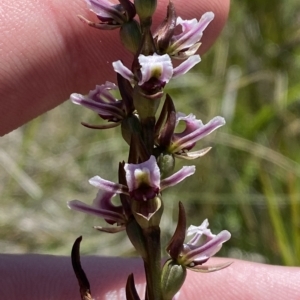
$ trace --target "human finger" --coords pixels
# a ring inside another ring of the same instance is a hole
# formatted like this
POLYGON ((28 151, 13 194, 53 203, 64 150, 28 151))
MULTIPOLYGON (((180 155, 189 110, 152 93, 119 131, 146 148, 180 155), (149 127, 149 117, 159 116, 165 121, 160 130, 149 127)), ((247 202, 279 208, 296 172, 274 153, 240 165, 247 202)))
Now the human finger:
MULTIPOLYGON (((2 0, 0 15, 1 20, 0 25, 0 59, 1 63, 0 72, 0 135, 7 133, 37 116, 53 108, 67 99, 71 92, 86 93, 96 85, 109 80, 115 82, 115 77, 111 63, 121 58, 125 63, 129 63, 131 55, 122 48, 118 37, 118 30, 110 31, 102 31, 91 28, 78 20, 77 15, 80 14, 86 18, 96 20, 96 18, 86 7, 85 1, 81 0, 67 1, 61 0, 45 1, 25 0, 21 2, 16 1, 2 0)), ((205 11, 214 11, 215 19, 207 29, 204 35, 200 52, 205 52, 211 46, 224 26, 228 12, 229 0, 214 0, 206 1, 190 0, 188 6, 185 1, 175 1, 177 14, 185 18, 200 17, 205 11)), ((167 4, 169 0, 160 0, 158 4, 154 27, 164 18, 167 4)))

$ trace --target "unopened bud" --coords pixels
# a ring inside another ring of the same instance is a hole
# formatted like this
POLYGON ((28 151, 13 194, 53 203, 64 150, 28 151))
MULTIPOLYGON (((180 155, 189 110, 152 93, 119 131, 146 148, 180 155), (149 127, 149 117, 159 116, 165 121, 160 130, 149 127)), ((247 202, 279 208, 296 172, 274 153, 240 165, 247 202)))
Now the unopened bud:
POLYGON ((157 163, 160 169, 161 174, 161 178, 165 178, 166 177, 171 173, 173 172, 175 164, 175 160, 173 155, 171 154, 163 154, 163 153, 159 155, 157 159, 157 163))
POLYGON ((162 270, 161 283, 161 284, 163 299, 168 300, 174 299, 173 298, 180 289, 184 282, 186 277, 186 268, 178 264, 174 261, 171 259, 165 262, 162 270))
POLYGON ((141 20, 146 19, 152 16, 156 10, 157 2, 156 0, 135 0, 134 3, 136 10, 136 11, 138 15, 141 20))
POLYGON ((141 34, 139 23, 135 20, 131 20, 130 22, 127 22, 123 24, 120 30, 120 35, 121 41, 126 48, 127 49, 131 52, 135 54, 138 50, 140 46, 142 37, 141 34))

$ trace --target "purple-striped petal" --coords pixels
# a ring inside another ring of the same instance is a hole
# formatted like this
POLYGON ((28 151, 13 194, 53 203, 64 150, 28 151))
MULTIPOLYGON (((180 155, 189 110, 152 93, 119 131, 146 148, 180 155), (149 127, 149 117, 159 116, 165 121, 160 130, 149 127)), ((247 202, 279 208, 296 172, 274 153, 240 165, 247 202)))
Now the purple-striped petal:
POLYGON ((100 85, 96 85, 96 87, 95 89, 90 91, 88 95, 88 97, 94 100, 94 101, 98 101, 104 103, 114 103, 117 101, 110 91, 112 90, 116 90, 119 88, 115 84, 108 81, 106 81, 105 84, 100 85))
POLYGON ((173 70, 173 78, 177 77, 186 73, 193 67, 198 63, 201 61, 200 56, 198 55, 195 55, 191 56, 177 67, 173 70))
MULTIPOLYGON (((197 235, 195 234, 201 235, 203 234, 208 235, 212 235, 211 231, 208 228, 209 224, 208 219, 205 219, 200 226, 198 226, 190 225, 188 229, 187 228, 186 236, 197 235)), ((193 243, 190 240, 189 244, 193 243)))
POLYGON ((105 219, 111 223, 125 224, 125 218, 123 214, 117 213, 113 211, 98 208, 92 205, 88 205, 78 200, 72 200, 67 203, 69 208, 73 210, 79 211, 85 213, 97 216, 105 219))
POLYGON ((210 134, 212 132, 225 124, 225 119, 219 116, 214 118, 206 124, 197 129, 189 134, 178 139, 170 148, 171 151, 176 153, 179 152, 184 149, 189 149, 194 146, 195 143, 199 140, 210 134))
POLYGON ((123 100, 118 100, 111 94, 111 90, 116 90, 117 86, 111 82, 107 82, 102 85, 97 85, 95 89, 90 91, 87 96, 75 93, 71 94, 70 99, 74 104, 81 105, 94 111, 98 113, 103 119, 115 122, 119 122, 120 120, 124 119, 126 114, 125 111, 125 106, 123 100))
POLYGON ((208 219, 205 219, 200 226, 190 226, 187 231, 186 236, 193 236, 188 242, 183 244, 183 249, 178 258, 181 264, 187 267, 191 268, 195 267, 195 271, 200 270, 197 266, 202 264, 206 262, 209 258, 218 252, 221 248, 223 243, 230 239, 231 235, 227 230, 224 230, 215 236, 208 227, 209 226, 208 219))
POLYGON ((201 264, 205 262, 211 257, 217 253, 221 248, 223 243, 230 239, 231 235, 227 230, 226 230, 221 231, 221 232, 206 243, 189 251, 188 252, 185 256, 185 262, 188 266, 190 263, 197 264, 201 264))
POLYGON ((113 3, 107 0, 86 0, 89 9, 96 14, 101 21, 104 22, 111 24, 111 23, 118 24, 122 24, 124 21, 124 15, 121 9, 120 10, 120 5, 116 5, 113 3))
POLYGON ((119 108, 115 105, 105 104, 101 103, 88 99, 87 99, 83 96, 79 94, 72 94, 71 97, 72 102, 75 104, 81 105, 94 111, 100 115, 103 119, 109 119, 117 121, 123 119, 125 114, 123 110, 119 108))
POLYGON ((125 186, 121 184, 112 182, 104 179, 99 176, 95 176, 89 180, 89 183, 99 189, 104 190, 108 192, 119 194, 123 193, 124 194, 128 194, 128 188, 125 186))
POLYGON ((195 19, 189 20, 184 20, 180 17, 177 18, 176 25, 181 25, 182 31, 181 33, 172 37, 172 42, 170 47, 173 51, 171 53, 168 51, 171 55, 183 50, 188 49, 200 41, 201 37, 202 39, 203 32, 209 24, 214 18, 214 14, 212 12, 208 12, 203 14, 199 22, 195 19))
POLYGON ((139 62, 141 66, 141 71, 142 77, 137 84, 142 85, 148 81, 152 78, 155 78, 165 84, 169 82, 169 81, 172 77, 173 73, 173 68, 171 60, 169 55, 165 54, 166 55, 159 55, 155 53, 152 55, 146 56, 141 54, 138 58, 139 62))
POLYGON ((121 61, 122 60, 118 60, 118 61, 112 63, 114 71, 118 73, 124 78, 131 82, 132 83, 134 83, 134 75, 131 70, 126 67, 121 61))
POLYGON ((114 211, 118 213, 122 214, 123 210, 122 205, 117 206, 113 204, 112 203, 112 199, 115 195, 115 193, 109 192, 103 190, 99 190, 94 200, 93 199, 93 204, 92 204, 94 207, 106 210, 114 211))
POLYGON ((200 119, 196 119, 196 116, 193 114, 185 115, 184 113, 178 112, 176 114, 176 125, 177 127, 180 121, 185 122, 185 128, 183 132, 174 134, 174 137, 175 135, 176 139, 181 138, 191 133, 197 129, 202 127, 203 125, 202 121, 200 119))
POLYGON ((177 172, 170 176, 171 177, 166 178, 161 181, 161 190, 163 190, 168 187, 173 186, 184 180, 185 178, 194 174, 195 172, 195 166, 185 166, 177 172))

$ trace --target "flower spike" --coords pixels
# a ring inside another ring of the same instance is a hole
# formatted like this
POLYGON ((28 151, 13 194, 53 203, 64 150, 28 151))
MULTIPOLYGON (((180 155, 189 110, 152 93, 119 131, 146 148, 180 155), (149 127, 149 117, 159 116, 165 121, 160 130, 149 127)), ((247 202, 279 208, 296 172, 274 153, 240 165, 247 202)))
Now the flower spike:
MULTIPOLYGON (((102 232, 115 233, 124 230, 133 246, 144 261, 146 284, 145 299, 176 299, 187 275, 187 269, 198 272, 211 272, 224 268, 230 264, 211 266, 202 265, 214 255, 231 236, 225 229, 216 235, 211 233, 207 219, 199 226, 190 226, 186 231, 186 216, 183 204, 179 202, 179 209, 177 227, 166 249, 170 257, 161 267, 161 220, 165 207, 162 195, 162 191, 179 183, 196 172, 195 166, 184 166, 174 173, 176 158, 192 159, 205 155, 211 148, 190 152, 198 141, 225 124, 225 120, 218 116, 204 124, 192 114, 186 115, 177 111, 171 96, 167 94, 162 106, 165 87, 171 79, 183 75, 202 60, 196 53, 201 44, 201 40, 204 30, 214 18, 213 12, 205 13, 200 20, 184 20, 177 16, 173 0, 169 1, 165 18, 154 35, 152 32, 153 16, 157 7, 157 0, 85 0, 90 10, 96 15, 100 22, 96 23, 79 16, 82 21, 95 28, 106 30, 119 29, 119 37, 125 50, 131 52, 133 57, 129 68, 124 65, 121 57, 112 63, 113 68, 117 75, 117 86, 110 81, 97 86, 86 95, 74 93, 69 97, 73 103, 91 109, 107 122, 102 125, 81 124, 92 129, 105 129, 120 126, 121 136, 129 147, 127 160, 119 162, 118 179, 116 183, 96 175, 88 181, 99 190, 91 205, 75 200, 68 202, 68 208, 103 218, 108 224, 116 226, 105 227, 95 226, 94 228, 102 232), (121 200, 117 206, 112 199, 117 194, 121 200), (183 60, 174 67, 172 58, 183 60), (116 99, 113 92, 118 89, 121 98, 116 99), (180 122, 185 125, 182 131, 177 127, 180 122)), ((126 298, 132 300, 140 300, 135 285, 134 278, 130 274, 126 287, 126 298)), ((79 260, 79 256, 72 254, 72 258, 79 260)))

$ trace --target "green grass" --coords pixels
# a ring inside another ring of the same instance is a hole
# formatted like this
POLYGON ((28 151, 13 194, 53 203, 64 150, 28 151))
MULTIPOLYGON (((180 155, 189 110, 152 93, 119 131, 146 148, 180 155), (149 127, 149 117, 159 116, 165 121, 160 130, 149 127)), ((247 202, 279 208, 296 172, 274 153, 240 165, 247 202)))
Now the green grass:
MULTIPOLYGON (((227 228, 232 234, 232 239, 224 245, 221 254, 233 257, 284 265, 300 265, 300 157, 300 61, 299 0, 269 1, 248 0, 233 2, 228 24, 215 45, 202 59, 201 64, 186 76, 170 83, 168 89, 179 111, 195 114, 205 122, 217 114, 226 117, 227 125, 211 136, 198 143, 198 149, 213 145, 212 152, 192 163, 197 165, 196 175, 164 193, 165 213, 162 223, 164 233, 163 238, 165 244, 175 228, 177 213, 177 201, 182 200, 188 213, 189 223, 196 225, 208 217, 213 233, 227 228)), ((91 202, 97 191, 88 184, 88 179, 97 174, 111 180, 116 180, 118 162, 127 158, 127 147, 119 137, 119 128, 102 131, 89 130, 79 124, 82 120, 95 123, 101 121, 90 111, 67 102, 54 110, 38 118, 12 133, 0 139, 0 178, 1 182, 0 243, 2 252, 33 252, 69 255, 72 243, 78 235, 83 235, 82 251, 86 254, 121 255, 133 255, 132 249, 124 233, 110 235, 94 231, 91 226, 100 224, 98 219, 69 211, 65 204, 67 200, 76 199, 91 202)), ((186 162, 178 161, 177 168, 186 162)))

